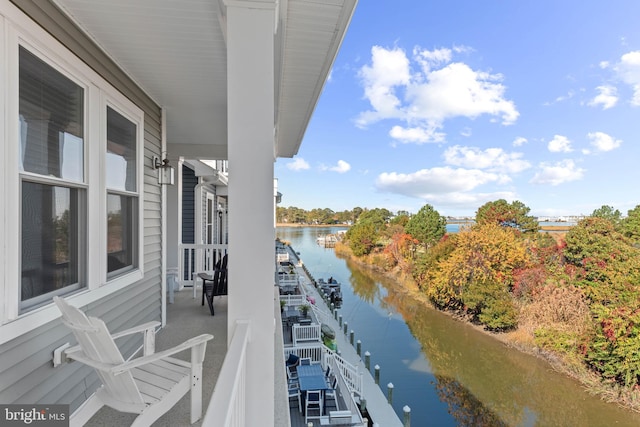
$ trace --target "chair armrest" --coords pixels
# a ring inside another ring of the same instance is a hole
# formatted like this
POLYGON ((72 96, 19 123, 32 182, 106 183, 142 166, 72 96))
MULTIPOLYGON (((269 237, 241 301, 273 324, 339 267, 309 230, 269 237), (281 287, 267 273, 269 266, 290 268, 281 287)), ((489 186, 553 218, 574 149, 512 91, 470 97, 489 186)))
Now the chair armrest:
POLYGON ((112 334, 113 339, 119 338, 136 333, 140 332, 144 333, 143 346, 143 355, 147 355, 155 353, 155 336, 156 328, 162 324, 157 321, 151 321, 117 333, 112 334))
POLYGON ((140 357, 122 364, 110 367, 110 372, 116 375, 135 368, 142 366, 155 361, 160 360, 166 357, 180 352, 198 345, 203 345, 209 340, 213 339, 213 335, 207 334, 202 334, 202 335, 192 338, 170 349, 140 357))
POLYGON ((113 333, 112 336, 115 339, 125 336, 140 332, 145 332, 150 329, 155 329, 162 324, 158 321, 151 321, 153 322, 148 322, 131 328, 117 333, 113 333))
POLYGON ((118 365, 104 363, 96 361, 86 357, 82 351, 81 351, 79 346, 75 346, 70 348, 65 351, 65 356, 70 359, 77 361, 93 368, 100 371, 109 371, 118 365))

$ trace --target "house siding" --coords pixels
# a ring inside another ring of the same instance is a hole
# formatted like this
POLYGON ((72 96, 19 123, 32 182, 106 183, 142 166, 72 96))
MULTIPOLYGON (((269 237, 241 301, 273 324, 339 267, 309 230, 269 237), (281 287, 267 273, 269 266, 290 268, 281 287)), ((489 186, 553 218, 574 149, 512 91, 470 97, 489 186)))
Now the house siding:
MULTIPOLYGON (((141 280, 82 308, 89 315, 103 319, 111 331, 116 332, 144 322, 161 320, 161 274, 162 266, 161 193, 155 171, 150 167, 152 156, 161 154, 161 110, 144 92, 51 3, 43 0, 31 1, 12 0, 12 2, 140 108, 144 111, 144 180, 143 184, 144 202, 141 208, 144 220, 144 275, 141 280)), ((100 384, 96 374, 89 368, 78 363, 69 363, 54 369, 52 362, 53 350, 67 342, 72 344, 76 341, 59 319, 22 335, 0 346, 0 403, 14 403, 69 404, 71 413, 78 408, 95 390, 100 384)), ((126 358, 142 345, 141 336, 133 336, 117 342, 126 358)))

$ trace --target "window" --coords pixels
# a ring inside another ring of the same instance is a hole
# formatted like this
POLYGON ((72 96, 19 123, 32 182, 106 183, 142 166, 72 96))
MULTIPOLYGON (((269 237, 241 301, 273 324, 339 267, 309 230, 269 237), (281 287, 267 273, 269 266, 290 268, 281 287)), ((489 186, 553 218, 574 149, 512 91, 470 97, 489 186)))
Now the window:
POLYGON ((143 175, 144 145, 144 112, 76 56, 36 24, 27 19, 16 9, 15 16, 0 15, 0 63, 4 64, 7 72, 0 72, 0 131, 5 137, 3 149, 5 155, 0 157, 0 241, 4 242, 0 249, 0 343, 13 339, 51 321, 59 312, 52 302, 52 296, 63 295, 78 305, 87 305, 144 279, 143 175))
POLYGON ((84 180, 84 89, 21 46, 19 52, 19 156, 21 207, 21 273, 20 310, 30 309, 50 300, 52 295, 68 292, 85 285, 85 241, 86 191, 84 180))
POLYGON ((138 235, 137 152, 137 125, 110 107, 107 107, 107 143, 106 166, 107 198, 107 266, 108 278, 137 267, 138 251, 138 235))

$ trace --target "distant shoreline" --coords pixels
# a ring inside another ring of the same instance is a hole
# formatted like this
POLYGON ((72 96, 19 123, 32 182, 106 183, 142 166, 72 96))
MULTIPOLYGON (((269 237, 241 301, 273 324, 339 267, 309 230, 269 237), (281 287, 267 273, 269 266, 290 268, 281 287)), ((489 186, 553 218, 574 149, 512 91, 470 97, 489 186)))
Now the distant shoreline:
MULTIPOLYGON (((337 224, 329 225, 325 224, 319 225, 309 224, 287 223, 277 223, 275 227, 298 227, 296 228, 305 227, 327 228, 330 227, 342 227, 347 228, 351 226, 342 224, 337 224)), ((565 232, 571 229, 574 225, 544 225, 539 227, 542 231, 565 232)))

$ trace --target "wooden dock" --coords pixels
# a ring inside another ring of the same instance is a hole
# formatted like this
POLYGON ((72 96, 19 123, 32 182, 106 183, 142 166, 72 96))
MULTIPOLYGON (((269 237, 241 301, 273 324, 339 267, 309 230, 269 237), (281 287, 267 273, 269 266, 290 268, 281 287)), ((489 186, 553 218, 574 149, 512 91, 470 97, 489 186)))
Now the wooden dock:
MULTIPOLYGON (((370 417, 377 426, 392 427, 402 427, 403 424, 391 405, 388 402, 386 396, 381 389, 379 385, 376 384, 371 372, 366 369, 363 359, 357 353, 356 349, 350 344, 348 336, 344 334, 343 330, 333 316, 328 324, 336 333, 336 344, 342 358, 358 368, 359 372, 362 372, 362 378, 363 396, 366 401, 366 407, 370 417)), ((297 266, 298 274, 305 279, 303 285, 305 293, 315 298, 317 307, 330 314, 330 309, 326 304, 319 292, 312 283, 310 278, 306 272, 301 266, 297 266)))

